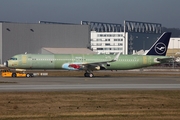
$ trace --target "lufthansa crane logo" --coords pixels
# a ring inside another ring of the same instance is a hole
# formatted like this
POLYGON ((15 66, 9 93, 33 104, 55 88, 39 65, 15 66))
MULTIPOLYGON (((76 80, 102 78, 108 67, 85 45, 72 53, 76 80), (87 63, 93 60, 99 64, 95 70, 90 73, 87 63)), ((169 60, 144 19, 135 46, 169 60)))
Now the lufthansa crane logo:
POLYGON ((166 45, 164 43, 160 42, 161 43, 157 43, 155 46, 155 52, 158 54, 164 54, 166 51, 166 45))

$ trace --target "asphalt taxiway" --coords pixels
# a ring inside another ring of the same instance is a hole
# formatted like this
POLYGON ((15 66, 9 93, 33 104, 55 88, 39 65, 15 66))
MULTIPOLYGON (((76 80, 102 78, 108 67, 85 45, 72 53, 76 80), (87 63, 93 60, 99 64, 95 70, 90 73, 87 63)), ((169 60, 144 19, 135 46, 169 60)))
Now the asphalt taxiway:
POLYGON ((180 90, 180 78, 178 77, 136 77, 130 76, 132 77, 96 77, 92 78, 78 77, 43 77, 23 78, 4 78, 0 77, 0 92, 7 91, 61 91, 65 90, 69 91, 80 90, 161 90, 159 89, 166 90, 180 90))

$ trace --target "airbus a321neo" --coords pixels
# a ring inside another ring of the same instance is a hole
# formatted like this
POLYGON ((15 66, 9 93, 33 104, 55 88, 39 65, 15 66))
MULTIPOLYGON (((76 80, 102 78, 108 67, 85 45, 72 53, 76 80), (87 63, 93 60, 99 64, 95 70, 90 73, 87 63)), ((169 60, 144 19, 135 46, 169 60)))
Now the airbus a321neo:
POLYGON ((98 54, 19 54, 12 57, 4 63, 5 66, 12 69, 55 69, 76 70, 81 70, 85 71, 84 76, 87 77, 93 77, 93 71, 96 70, 127 70, 141 68, 150 66, 165 62, 166 62, 172 58, 165 56, 168 47, 169 41, 171 34, 170 32, 164 32, 149 50, 146 54, 147 55, 120 55, 120 52, 116 55, 98 54))

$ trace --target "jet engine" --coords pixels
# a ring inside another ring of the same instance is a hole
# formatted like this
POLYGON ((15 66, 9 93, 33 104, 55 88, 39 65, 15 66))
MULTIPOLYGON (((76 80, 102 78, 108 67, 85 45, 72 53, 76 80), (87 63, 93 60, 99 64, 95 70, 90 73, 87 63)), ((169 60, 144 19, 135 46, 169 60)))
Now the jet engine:
POLYGON ((90 69, 93 70, 104 70, 107 69, 103 66, 91 66, 90 69))

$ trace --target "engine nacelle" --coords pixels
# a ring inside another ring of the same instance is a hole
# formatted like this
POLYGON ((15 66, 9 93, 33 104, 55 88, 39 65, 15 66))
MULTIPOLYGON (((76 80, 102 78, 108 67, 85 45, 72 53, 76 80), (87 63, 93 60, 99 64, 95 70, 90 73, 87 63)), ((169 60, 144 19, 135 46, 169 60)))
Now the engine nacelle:
POLYGON ((62 68, 68 70, 83 70, 84 68, 84 66, 80 64, 76 64, 72 63, 73 64, 66 63, 62 65, 62 68))
POLYGON ((96 67, 93 66, 89 69, 96 70, 105 70, 106 68, 102 66, 94 66, 96 67))
POLYGON ((100 70, 100 66, 96 66, 98 67, 95 67, 95 70, 100 70))

